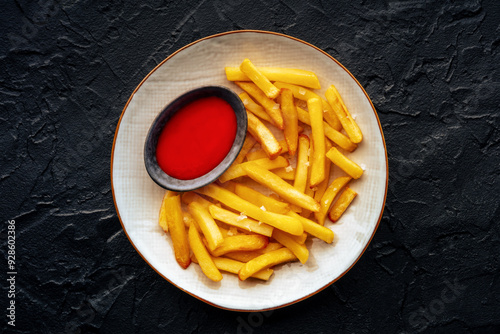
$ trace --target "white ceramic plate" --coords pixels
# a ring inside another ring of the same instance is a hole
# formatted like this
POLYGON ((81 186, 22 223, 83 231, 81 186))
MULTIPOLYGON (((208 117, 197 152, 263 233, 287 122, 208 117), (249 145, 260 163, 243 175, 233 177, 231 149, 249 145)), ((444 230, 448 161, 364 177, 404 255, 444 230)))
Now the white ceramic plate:
POLYGON ((355 79, 341 64, 321 50, 303 41, 284 35, 260 31, 234 31, 208 37, 192 43, 174 53, 154 69, 134 91, 123 111, 116 132, 113 148, 111 168, 113 194, 116 208, 126 234, 135 248, 151 267, 171 283, 190 294, 210 304, 226 309, 255 311, 276 308, 294 303, 320 291, 338 279, 350 269, 361 256, 374 234, 382 215, 387 190, 388 172, 386 149, 380 124, 375 110, 366 93, 355 79), (184 92, 203 85, 223 85, 240 92, 237 86, 225 79, 224 66, 238 66, 244 58, 249 58, 258 66, 290 67, 311 70, 318 75, 322 88, 319 93, 323 94, 330 84, 335 84, 363 132, 364 139, 356 151, 348 155, 355 161, 367 167, 364 175, 350 185, 359 194, 339 223, 333 224, 328 221, 324 224, 335 232, 334 244, 327 244, 317 239, 309 243, 310 259, 303 265, 297 262, 277 267, 273 276, 268 282, 249 280, 242 282, 234 275, 226 274, 221 282, 215 283, 207 279, 196 264, 184 271, 175 261, 170 238, 157 226, 158 214, 164 190, 155 184, 148 176, 143 162, 143 150, 146 134, 153 120, 165 105, 184 92))

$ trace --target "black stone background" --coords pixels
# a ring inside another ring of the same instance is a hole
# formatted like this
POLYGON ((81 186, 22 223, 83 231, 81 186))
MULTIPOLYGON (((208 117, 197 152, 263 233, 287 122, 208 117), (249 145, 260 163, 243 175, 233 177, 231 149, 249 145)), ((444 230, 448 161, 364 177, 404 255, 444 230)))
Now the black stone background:
POLYGON ((500 276, 499 272, 500 234, 499 120, 500 90, 500 4, 497 0, 479 1, 396 0, 376 1, 278 1, 274 0, 190 1, 17 1, 7 0, 0 5, 0 88, 1 160, 0 189, 2 258, 7 258, 7 221, 15 219, 17 263, 16 328, 7 325, 7 260, 0 261, 2 333, 334 333, 500 333, 500 276), (390 182, 384 215, 375 236, 361 259, 343 278, 315 296, 283 309, 260 313, 240 313, 218 309, 191 297, 163 279, 140 258, 123 232, 114 207, 110 184, 110 158, 115 128, 123 108, 133 90, 154 67, 178 48, 205 36, 238 29, 260 29, 288 34, 320 47, 348 68, 368 92, 379 114, 389 152, 390 182))

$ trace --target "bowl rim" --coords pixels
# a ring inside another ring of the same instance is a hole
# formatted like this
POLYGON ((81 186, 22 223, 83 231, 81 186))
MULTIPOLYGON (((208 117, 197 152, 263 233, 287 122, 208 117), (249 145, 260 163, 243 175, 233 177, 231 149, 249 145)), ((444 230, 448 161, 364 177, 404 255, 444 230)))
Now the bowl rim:
POLYGON ((149 128, 144 145, 144 164, 149 175, 154 182, 163 188, 169 190, 183 192, 194 190, 202 187, 214 181, 228 169, 237 157, 243 145, 247 129, 247 116, 245 106, 237 94, 232 90, 226 87, 218 85, 211 85, 207 86, 201 86, 185 92, 168 103, 156 117, 149 128), (158 164, 156 157, 156 150, 159 137, 168 121, 180 110, 191 103, 200 99, 213 96, 218 97, 229 103, 236 117, 237 126, 234 140, 232 145, 225 157, 217 166, 207 173, 196 178, 190 179, 179 179, 169 175, 162 170, 158 164))
POLYGON ((217 308, 230 311, 245 312, 260 312, 278 309, 300 302, 324 290, 336 282, 351 270, 353 266, 357 263, 369 246, 380 224, 385 206, 388 191, 389 173, 389 164, 386 143, 380 120, 372 101, 363 87, 348 69, 332 56, 323 50, 310 43, 295 37, 281 33, 262 30, 246 29, 240 30, 232 30, 207 36, 194 41, 176 50, 168 56, 155 67, 144 77, 131 94, 123 109, 117 124, 112 147, 110 169, 111 187, 114 203, 118 218, 123 229, 129 241, 135 250, 150 267, 160 276, 178 289, 203 302, 217 308), (137 248, 128 234, 125 228, 117 206, 115 190, 113 184, 113 164, 115 145, 120 125, 126 110, 135 94, 152 74, 167 61, 182 51, 196 44, 206 40, 236 33, 256 33, 273 35, 290 39, 308 46, 320 52, 332 60, 346 72, 358 85, 368 100, 378 124, 385 153, 386 177, 385 190, 380 213, 375 227, 366 245, 352 264, 344 272, 324 286, 309 294, 293 301, 272 307, 265 308, 257 310, 252 310, 241 308, 232 308, 221 306, 203 298, 179 286, 158 271, 144 256, 137 248))

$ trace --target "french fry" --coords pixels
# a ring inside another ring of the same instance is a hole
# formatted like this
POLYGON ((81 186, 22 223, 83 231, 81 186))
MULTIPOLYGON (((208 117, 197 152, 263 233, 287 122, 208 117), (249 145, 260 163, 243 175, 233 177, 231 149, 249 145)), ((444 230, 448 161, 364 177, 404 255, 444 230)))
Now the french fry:
POLYGON ((189 244, 194 255, 203 272, 207 277, 213 281, 217 282, 223 279, 222 275, 213 262, 212 258, 206 249, 196 228, 192 225, 189 229, 189 244))
POLYGON ((347 185, 352 178, 349 176, 343 176, 335 179, 329 186, 326 190, 319 203, 321 207, 319 212, 315 213, 315 217, 319 225, 323 225, 328 211, 335 198, 339 192, 343 187, 347 185))
POLYGON ((293 181, 295 178, 295 171, 292 166, 287 166, 289 167, 280 168, 273 170, 274 173, 281 178, 285 180, 288 180, 293 181))
POLYGON ((239 96, 243 103, 246 109, 263 120, 264 120, 270 123, 273 123, 272 119, 262 106, 256 103, 246 92, 241 92, 239 96))
POLYGON ((292 92, 286 88, 282 90, 281 97, 281 108, 284 121, 284 134, 290 156, 294 156, 296 152, 298 143, 298 116, 297 111, 295 106, 292 92))
POLYGON ((168 197, 166 200, 166 216, 169 232, 171 236, 174 252, 176 260, 183 269, 187 268, 191 262, 190 257, 190 249, 186 229, 183 221, 182 214, 180 196, 177 195, 172 197, 168 197))
MULTIPOLYGON (((264 149, 260 149, 260 150, 253 151, 248 153, 246 157, 248 161, 251 161, 260 159, 264 158, 268 158, 268 156, 265 150, 264 149)), ((282 151, 279 153, 282 154, 288 152, 288 147, 285 140, 282 140, 278 142, 281 147, 282 147, 282 151)))
POLYGON ((215 222, 207 208, 196 202, 191 202, 188 206, 189 213, 191 214, 197 223, 204 235, 207 240, 209 248, 212 251, 218 247, 223 243, 224 239, 220 230, 218 226, 215 222))
POLYGON ((273 233, 273 238, 284 246, 292 251, 294 255, 298 258, 301 263, 305 263, 309 256, 309 252, 307 248, 304 244, 301 244, 292 238, 284 232, 276 229, 273 233))
POLYGON ((226 238, 230 236, 233 236, 241 234, 235 226, 229 226, 229 229, 226 229, 220 226, 219 227, 224 238, 226 238))
POLYGON ((246 263, 240 270, 238 274, 240 280, 245 280, 249 277, 255 273, 259 271, 279 264, 296 260, 298 258, 289 249, 284 247, 274 251, 264 254, 253 259, 246 263))
POLYGON ((224 188, 234 193, 235 185, 236 184, 232 181, 225 182, 223 183, 219 181, 220 185, 224 188))
POLYGON ((262 223, 246 217, 246 216, 237 214, 214 205, 209 207, 209 211, 213 218, 222 222, 226 224, 240 228, 240 229, 270 237, 274 228, 272 226, 262 223))
POLYGON ((267 196, 266 196, 250 187, 242 184, 236 183, 235 186, 235 194, 248 201, 262 208, 262 207, 269 211, 280 214, 286 214, 290 209, 289 203, 282 202, 267 196))
MULTIPOLYGON (((256 67, 269 81, 277 81, 308 87, 314 89, 320 89, 321 87, 319 80, 315 73, 308 71, 299 69, 270 67, 256 67)), ((226 76, 229 81, 251 81, 238 67, 225 67, 226 76)))
MULTIPOLYGON (((350 141, 350 139, 340 132, 331 127, 328 123, 324 122, 323 123, 325 136, 327 137, 340 147, 350 152, 354 151, 357 147, 357 145, 350 141)), ((297 109, 299 121, 308 125, 311 125, 309 112, 297 106, 297 109)))
POLYGON ((277 81, 273 84, 278 88, 283 89, 288 89, 292 92, 294 97, 300 100, 306 101, 311 98, 318 97, 320 96, 307 88, 292 84, 277 81))
MULTIPOLYGON (((316 186, 316 190, 314 194, 314 199, 318 202, 320 202, 323 195, 329 185, 330 173, 332 163, 329 159, 325 159, 325 178, 321 183, 316 186)), ((325 139, 325 147, 327 152, 330 148, 331 150, 332 145, 328 139, 325 139)))
POLYGON ((298 141, 298 151, 296 167, 295 173, 294 186, 297 190, 303 193, 305 192, 307 181, 309 165, 310 165, 309 160, 309 155, 310 141, 308 136, 304 135, 300 135, 298 141))
POLYGON ((266 247, 269 241, 267 237, 260 235, 250 235, 240 234, 242 235, 230 236, 226 237, 220 246, 214 250, 210 250, 213 256, 221 256, 225 254, 230 252, 241 251, 250 251, 255 250, 262 249, 266 247))
POLYGON ((227 253, 223 256, 229 258, 245 263, 263 254, 279 249, 283 247, 283 245, 277 242, 269 242, 267 246, 265 248, 257 250, 251 251, 240 251, 227 253))
POLYGON ((350 140, 350 139, 340 132, 336 130, 331 127, 326 123, 324 123, 324 129, 326 138, 327 137, 331 140, 337 145, 343 149, 347 151, 352 152, 357 148, 357 145, 350 140))
MULTIPOLYGON (((217 269, 237 275, 239 271, 244 264, 244 263, 239 261, 228 258, 220 257, 211 257, 217 269)), ((270 276, 274 273, 273 269, 267 268, 253 274, 251 277, 263 280, 269 280, 270 276)), ((197 259, 195 257, 191 259, 193 262, 198 263, 197 259)))
POLYGON ((165 211, 167 210, 166 203, 167 203, 166 199, 173 196, 177 195, 177 193, 173 191, 167 190, 164 195, 160 209, 159 216, 159 224, 165 233, 168 233, 167 212, 165 211))
POLYGON ((321 99, 323 112, 323 116, 327 123, 331 125, 335 130, 341 130, 342 126, 336 114, 328 102, 317 94, 306 88, 291 84, 280 82, 274 82, 275 86, 281 89, 287 88, 291 90, 295 98, 300 100, 305 101, 312 98, 317 97, 321 99))
POLYGON ((219 182, 220 180, 221 184, 239 177, 248 175, 244 169, 244 166, 251 163, 254 163, 266 169, 273 169, 278 168, 285 167, 289 166, 289 161, 285 158, 279 155, 276 159, 272 160, 265 158, 234 165, 235 164, 231 165, 219 178, 219 182))
POLYGON ((283 232, 287 234, 286 235, 292 239, 296 242, 300 244, 304 244, 307 239, 308 235, 305 231, 302 235, 297 236, 291 235, 285 232, 283 232))
POLYGON ((251 150, 256 143, 257 141, 252 137, 254 136, 246 136, 245 140, 239 153, 235 160, 234 160, 233 164, 237 164, 242 163, 245 158, 247 153, 251 150))
MULTIPOLYGON (((312 170, 311 166, 309 166, 307 176, 307 180, 305 189, 304 194, 313 198, 314 198, 314 191, 315 187, 313 188, 310 187, 310 183, 312 170)), ((311 211, 307 209, 303 209, 299 211, 295 210, 294 211, 298 213, 302 216, 307 218, 311 215, 311 211)), ((311 164, 312 158, 314 154, 314 150, 312 144, 312 142, 309 148, 309 154, 308 152, 309 158, 309 164, 311 164)))
POLYGON ((333 231, 315 222, 303 217, 299 215, 294 212, 288 212, 289 216, 298 218, 302 222, 303 226, 305 232, 328 243, 333 243, 334 235, 333 231))
POLYGON ((213 203, 204 198, 192 191, 188 191, 190 192, 185 192, 181 194, 181 199, 184 204, 188 205, 192 202, 196 202, 200 204, 207 209, 210 205, 214 204, 213 203))
POLYGON ((326 157, 327 157, 336 165, 353 178, 356 179, 360 178, 363 173, 363 169, 358 165, 354 162, 341 153, 334 146, 326 153, 326 157))
POLYGON ((341 97, 338 91, 334 85, 332 85, 326 90, 325 95, 331 107, 337 116, 344 129, 353 143, 360 143, 362 140, 362 133, 359 127, 355 121, 350 114, 341 97))
POLYGON ((247 111, 248 127, 248 131, 261 145, 265 152, 266 152, 270 159, 274 159, 282 152, 282 148, 271 131, 254 115, 248 112, 247 111))
POLYGON ((310 187, 315 187, 324 180, 325 176, 325 139, 323 121, 323 113, 321 107, 321 102, 319 98, 312 98, 307 101, 311 124, 313 153, 311 159, 311 168, 310 187))
POLYGON ((263 91, 268 98, 274 99, 280 94, 280 90, 271 83, 254 65, 247 57, 240 65, 240 70, 253 82, 263 91))
POLYGON ((355 191, 348 187, 346 187, 344 191, 340 194, 337 200, 333 205, 329 213, 329 217, 332 222, 334 222, 338 221, 343 214, 354 199, 355 198, 357 194, 355 191))
POLYGON ((268 98, 254 83, 248 82, 235 82, 240 88, 246 92, 258 103, 264 108, 271 118, 275 126, 282 130, 284 129, 284 124, 282 115, 280 105, 276 103, 273 99, 268 98))
MULTIPOLYGON (((255 164, 249 164, 244 167, 249 177, 272 190, 291 203, 303 208, 308 209, 314 212, 319 211, 320 207, 318 203, 311 197, 306 195, 298 190, 288 183, 271 172, 255 164)), ((301 233, 290 233, 293 234, 298 235, 301 233)))
POLYGON ((189 212, 183 211, 182 212, 182 216, 184 224, 187 229, 192 225, 194 225, 197 229, 199 233, 203 233, 202 232, 195 220, 189 212))
POLYGON ((214 198, 227 206, 237 211, 241 212, 250 217, 257 220, 294 235, 299 235, 303 233, 303 227, 299 220, 295 218, 266 211, 263 210, 233 193, 214 184, 210 184, 206 186, 198 189, 195 191, 208 196, 214 198))

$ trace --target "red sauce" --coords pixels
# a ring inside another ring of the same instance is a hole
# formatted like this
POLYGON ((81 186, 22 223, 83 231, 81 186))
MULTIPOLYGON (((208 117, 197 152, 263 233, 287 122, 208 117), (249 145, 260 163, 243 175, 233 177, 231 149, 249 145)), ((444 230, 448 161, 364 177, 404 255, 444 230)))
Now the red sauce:
POLYGON ((202 176, 216 167, 226 156, 233 144, 236 134, 237 125, 235 113, 229 103, 219 97, 206 97, 193 101, 179 110, 167 123, 159 137, 156 152, 156 158, 161 169, 169 175, 178 179, 188 180, 202 176))

